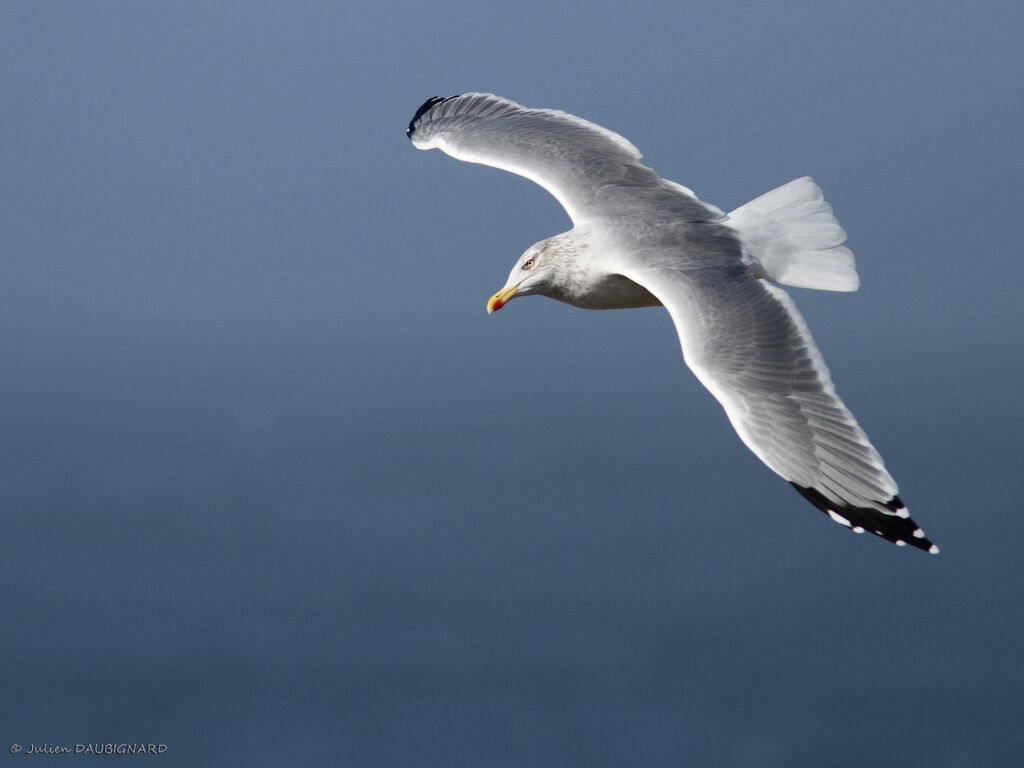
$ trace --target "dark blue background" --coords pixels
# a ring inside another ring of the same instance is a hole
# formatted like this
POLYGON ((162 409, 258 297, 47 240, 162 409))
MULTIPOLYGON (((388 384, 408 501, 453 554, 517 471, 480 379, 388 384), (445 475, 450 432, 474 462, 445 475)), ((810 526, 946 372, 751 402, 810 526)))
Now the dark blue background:
POLYGON ((6 2, 0 5, 0 484, 4 553, 0 561, 0 739, 11 764, 87 758, 8 755, 9 744, 167 743, 163 765, 439 765, 1006 766, 1022 760, 1020 432, 1021 306, 1022 9, 1019 3, 828 3, 411 3, 360 10, 336 3, 6 2), (426 96, 488 89, 531 106, 564 108, 624 134, 653 167, 727 210, 800 175, 814 175, 849 233, 863 285, 854 295, 793 291, 846 399, 886 459, 914 516, 944 551, 936 558, 842 530, 802 500, 742 447, 717 404, 684 367, 672 326, 662 309, 592 313, 533 298, 487 318, 483 305, 525 247, 569 225, 546 192, 517 177, 412 149, 403 129, 426 96))

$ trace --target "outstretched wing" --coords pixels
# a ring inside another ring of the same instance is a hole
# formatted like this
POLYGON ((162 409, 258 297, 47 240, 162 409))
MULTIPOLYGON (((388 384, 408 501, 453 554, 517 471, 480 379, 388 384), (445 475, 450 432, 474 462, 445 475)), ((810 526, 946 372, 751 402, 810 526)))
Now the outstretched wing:
POLYGON ((701 203, 684 187, 664 180, 640 162, 642 155, 631 143, 618 134, 582 119, 558 110, 530 109, 491 94, 470 93, 446 98, 431 97, 418 109, 407 130, 407 135, 418 149, 439 148, 456 159, 492 166, 526 177, 549 191, 561 204, 575 223, 601 215, 604 207, 596 198, 603 189, 625 184, 631 187, 671 188, 674 195, 690 198, 702 218, 710 208, 701 203))
POLYGON ((722 405, 741 439, 759 458, 832 519, 857 531, 867 530, 898 544, 908 544, 934 553, 938 551, 909 516, 896 485, 875 448, 835 392, 828 369, 804 321, 786 291, 749 275, 741 265, 686 271, 660 263, 656 266, 642 265, 625 271, 626 276, 650 290, 667 308, 675 324, 687 364, 722 405))

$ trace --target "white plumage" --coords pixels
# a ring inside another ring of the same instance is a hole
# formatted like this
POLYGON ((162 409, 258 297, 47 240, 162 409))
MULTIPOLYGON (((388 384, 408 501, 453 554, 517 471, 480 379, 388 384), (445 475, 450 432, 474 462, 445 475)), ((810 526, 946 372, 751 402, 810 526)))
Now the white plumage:
POLYGON ((860 287, 852 252, 841 244, 846 240, 846 234, 835 218, 819 187, 808 177, 802 177, 767 193, 731 212, 725 220, 738 234, 745 251, 761 271, 757 276, 789 286, 824 290, 855 291, 860 287))
POLYGON ((687 364, 722 405, 741 439, 759 458, 832 519, 860 533, 865 529, 896 543, 938 552, 910 517, 879 454, 835 392, 828 369, 789 294, 771 283, 839 291, 854 291, 859 286, 852 253, 843 245, 846 235, 811 178, 799 178, 727 214, 699 200, 688 188, 664 179, 642 164, 640 151, 618 134, 561 111, 527 108, 487 93, 428 99, 415 114, 406 133, 419 149, 439 148, 457 159, 494 166, 527 177, 551 192, 570 214, 574 228, 530 247, 516 263, 504 288, 492 297, 487 309, 497 310, 513 297, 537 293, 585 308, 601 309, 664 305, 675 324, 687 364))

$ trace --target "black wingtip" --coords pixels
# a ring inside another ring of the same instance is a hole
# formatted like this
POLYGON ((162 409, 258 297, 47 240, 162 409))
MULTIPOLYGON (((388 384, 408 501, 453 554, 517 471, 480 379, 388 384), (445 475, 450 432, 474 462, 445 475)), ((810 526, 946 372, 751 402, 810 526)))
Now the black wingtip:
POLYGON ((438 104, 453 98, 457 98, 457 95, 446 97, 433 96, 428 99, 418 108, 409 124, 407 131, 407 137, 411 139, 416 129, 415 125, 420 118, 433 107, 438 104))
POLYGON ((906 515, 905 506, 898 496, 881 503, 891 514, 869 507, 855 507, 850 505, 833 503, 818 490, 790 482, 794 488, 817 508, 829 515, 832 519, 860 532, 868 531, 899 545, 910 545, 935 555, 940 550, 924 536, 923 532, 911 518, 906 515))

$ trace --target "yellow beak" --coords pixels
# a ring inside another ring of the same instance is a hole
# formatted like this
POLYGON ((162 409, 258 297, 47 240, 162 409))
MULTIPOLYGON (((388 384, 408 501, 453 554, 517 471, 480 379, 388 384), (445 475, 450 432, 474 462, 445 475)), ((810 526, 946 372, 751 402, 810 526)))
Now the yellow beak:
POLYGON ((515 296, 521 283, 503 289, 492 296, 487 303, 487 312, 490 314, 502 308, 506 302, 515 296))

